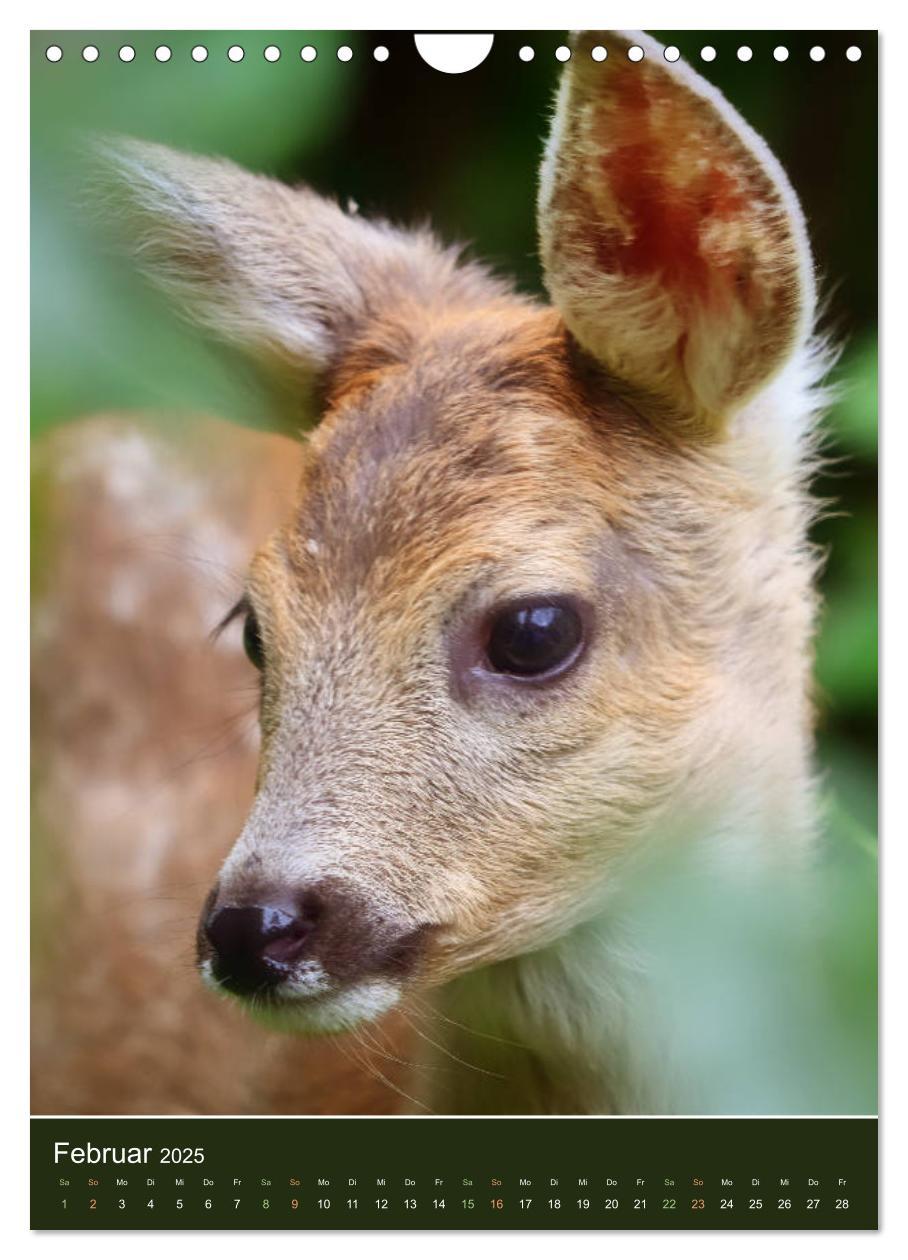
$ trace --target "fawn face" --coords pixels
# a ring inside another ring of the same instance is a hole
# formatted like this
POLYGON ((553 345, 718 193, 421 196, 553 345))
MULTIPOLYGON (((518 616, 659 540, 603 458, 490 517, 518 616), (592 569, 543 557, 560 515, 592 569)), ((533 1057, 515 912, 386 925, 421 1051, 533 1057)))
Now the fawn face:
POLYGON ((799 211, 780 168, 727 104, 688 68, 667 66, 657 45, 640 35, 645 61, 626 61, 627 37, 586 32, 575 40, 541 177, 540 241, 552 308, 522 298, 425 236, 362 221, 305 190, 292 190, 222 163, 129 144, 118 155, 145 261, 193 314, 261 360, 320 386, 324 416, 306 440, 302 484, 293 517, 259 550, 238 609, 250 658, 261 672, 262 751, 256 802, 201 914, 198 949, 203 976, 269 1015, 310 1031, 335 1030, 386 1010, 411 983, 432 983, 548 944, 595 909, 623 859, 709 765, 714 771, 742 693, 788 686, 787 644, 761 652, 756 641, 799 633, 771 611, 805 590, 766 561, 743 575, 736 570, 760 520, 761 489, 736 458, 736 421, 802 345, 813 313, 810 262, 799 211), (593 63, 590 47, 608 42, 608 62, 593 63))

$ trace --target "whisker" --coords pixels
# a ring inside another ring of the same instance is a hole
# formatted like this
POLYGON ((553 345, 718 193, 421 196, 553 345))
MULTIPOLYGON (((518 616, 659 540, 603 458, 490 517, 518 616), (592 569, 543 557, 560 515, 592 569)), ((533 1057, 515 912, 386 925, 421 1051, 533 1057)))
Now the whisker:
POLYGON ((399 1096, 430 1114, 435 1114, 432 1108, 402 1089, 387 1077, 373 1064, 357 1056, 352 1045, 348 1043, 345 1049, 351 1057, 351 1061, 355 1063, 373 1079, 377 1080, 399 1096))
POLYGON ((374 1053, 389 1062, 395 1063, 408 1068, 423 1069, 431 1070, 431 1065, 412 1061, 403 1058, 382 1048, 375 1037, 370 1034, 368 1028, 361 1027, 351 1031, 362 1047, 367 1053, 374 1053))
MULTIPOLYGON (((477 1029, 468 1026, 448 1016, 427 1004, 422 1004, 426 1007, 421 1011, 413 1010, 413 1014, 420 1014, 425 1018, 429 1020, 439 1019, 453 1026, 474 1036, 526 1051, 529 1051, 529 1047, 522 1043, 477 1029)), ((411 994, 408 998, 408 1006, 415 1007, 419 999, 411 994)))
POLYGON ((434 1040, 421 1030, 409 1019, 407 1015, 402 1013, 403 1017, 415 1033, 427 1042, 445 1054, 456 1063, 462 1066, 481 1074, 503 1080, 508 1078, 501 1073, 486 1069, 463 1059, 456 1055, 441 1043, 434 1040))

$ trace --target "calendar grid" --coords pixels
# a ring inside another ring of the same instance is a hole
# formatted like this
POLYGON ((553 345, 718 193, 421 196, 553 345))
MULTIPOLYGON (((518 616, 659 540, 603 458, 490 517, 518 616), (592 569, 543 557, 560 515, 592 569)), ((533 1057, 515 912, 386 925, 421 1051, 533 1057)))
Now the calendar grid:
POLYGON ((877 1120, 870 1118, 651 1119, 642 1124, 626 1118, 515 1119, 424 1118, 418 1125, 395 1125, 392 1119, 349 1118, 345 1125, 325 1118, 32 1120, 32 1227, 38 1229, 657 1229, 876 1229, 877 1120))

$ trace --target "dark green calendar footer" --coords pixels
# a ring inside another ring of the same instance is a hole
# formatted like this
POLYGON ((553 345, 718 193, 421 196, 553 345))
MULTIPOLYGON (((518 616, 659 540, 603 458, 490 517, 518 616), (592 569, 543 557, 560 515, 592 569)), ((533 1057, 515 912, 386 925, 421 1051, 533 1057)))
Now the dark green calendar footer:
POLYGON ((31 1222, 34 1229, 714 1229, 875 1229, 877 1224, 877 1121, 872 1119, 452 1119, 421 1118, 153 1119, 39 1119, 31 1120, 31 1222))

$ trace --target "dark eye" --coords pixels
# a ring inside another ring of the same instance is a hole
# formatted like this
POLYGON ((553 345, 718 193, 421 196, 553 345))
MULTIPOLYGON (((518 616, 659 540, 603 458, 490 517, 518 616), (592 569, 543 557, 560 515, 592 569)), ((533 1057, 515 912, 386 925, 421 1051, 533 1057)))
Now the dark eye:
POLYGON ((256 669, 263 670, 265 662, 263 646, 259 624, 254 612, 250 609, 246 615, 243 631, 243 645, 247 656, 256 669))
POLYGON ((549 674, 568 665, 575 659, 583 639, 583 625, 579 613, 569 603, 548 599, 517 602, 499 612, 492 623, 486 653, 492 668, 499 672, 526 678, 549 674))

